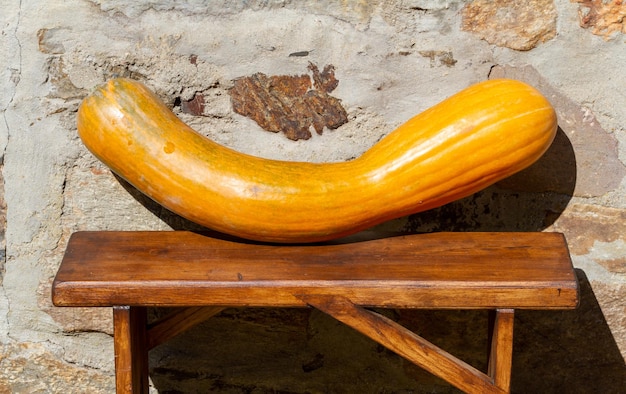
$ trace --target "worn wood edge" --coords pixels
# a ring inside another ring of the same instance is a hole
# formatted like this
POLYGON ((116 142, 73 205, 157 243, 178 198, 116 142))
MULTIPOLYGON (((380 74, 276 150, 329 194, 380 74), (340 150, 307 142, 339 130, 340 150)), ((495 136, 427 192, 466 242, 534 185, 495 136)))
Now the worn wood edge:
POLYGON ((349 286, 341 286, 336 282, 330 281, 323 286, 316 285, 296 286, 292 284, 282 286, 255 284, 233 286, 236 282, 217 287, 214 282, 206 283, 204 287, 197 283, 192 286, 184 286, 168 283, 137 282, 133 283, 61 282, 54 287, 52 295, 54 306, 107 306, 124 305, 169 306, 274 306, 297 307, 307 306, 298 297, 309 294, 331 294, 348 296, 360 305, 381 307, 434 309, 456 308, 475 309, 483 308, 544 309, 575 309, 579 302, 578 284, 570 281, 556 284, 552 283, 544 286, 523 286, 513 287, 493 286, 461 287, 452 282, 450 287, 400 285, 392 282, 384 282, 371 286, 364 284, 349 286))
MULTIPOLYGON (((53 280, 51 288, 51 296, 52 304, 57 307, 68 306, 74 306, 72 302, 67 302, 68 298, 70 300, 73 298, 71 294, 76 293, 71 290, 74 289, 79 290, 84 286, 79 286, 77 283, 60 281, 58 278, 58 272, 57 277, 53 280)), ((117 304, 120 305, 125 305, 123 304, 117 304)))
POLYGON ((104 295, 92 289, 71 289, 66 292, 58 291, 55 301, 57 306, 113 306, 126 304, 152 306, 268 306, 298 307, 305 306, 296 296, 304 294, 330 294, 352 296, 359 305, 396 308, 435 309, 457 308, 472 309, 512 308, 517 309, 575 309, 577 304, 575 295, 555 301, 554 292, 549 289, 547 294, 541 294, 541 289, 511 289, 503 294, 500 288, 493 291, 478 289, 470 293, 466 292, 456 296, 445 290, 415 291, 406 288, 402 297, 388 291, 372 291, 368 288, 364 295, 353 291, 310 291, 300 288, 283 291, 274 288, 260 289, 244 289, 245 291, 224 291, 220 289, 199 290, 189 289, 174 293, 158 288, 144 288, 135 290, 126 288, 123 295, 107 294, 112 291, 111 287, 104 295))
MULTIPOLYGON (((379 243, 384 243, 391 247, 395 243, 403 244, 408 241, 414 241, 423 238, 431 242, 438 239, 451 241, 447 238, 452 238, 452 242, 462 240, 467 241, 474 240, 484 237, 493 243, 495 238, 500 242, 507 239, 523 238, 531 241, 540 238, 549 239, 552 247, 565 246, 566 255, 571 265, 571 258, 564 233, 555 232, 442 232, 420 233, 387 232, 383 233, 365 231, 345 237, 319 243, 291 244, 285 244, 262 242, 248 240, 213 232, 173 231, 78 231, 71 234, 66 247, 66 255, 75 245, 101 245, 108 242, 119 243, 120 238, 125 241, 129 239, 147 239, 157 244, 160 242, 165 244, 169 241, 179 244, 187 241, 194 247, 204 246, 221 248, 230 245, 235 245, 250 248, 259 248, 269 251, 278 248, 299 251, 310 249, 333 247, 341 248, 356 245, 365 247, 379 243)), ((294 257, 298 255, 294 252, 294 257)))
POLYGON ((504 291, 518 289, 551 289, 559 292, 576 291, 578 287, 575 281, 510 281, 467 281, 415 280, 387 280, 383 279, 361 280, 285 280, 275 281, 271 280, 249 281, 209 281, 174 279, 170 281, 165 280, 99 281, 94 280, 74 281, 58 281, 53 284, 53 293, 59 293, 71 288, 80 289, 168 289, 172 290, 179 289, 226 289, 235 291, 239 289, 243 290, 253 288, 294 289, 331 289, 335 288, 356 289, 420 289, 425 290, 450 289, 466 290, 491 289, 495 290, 500 289, 504 291))

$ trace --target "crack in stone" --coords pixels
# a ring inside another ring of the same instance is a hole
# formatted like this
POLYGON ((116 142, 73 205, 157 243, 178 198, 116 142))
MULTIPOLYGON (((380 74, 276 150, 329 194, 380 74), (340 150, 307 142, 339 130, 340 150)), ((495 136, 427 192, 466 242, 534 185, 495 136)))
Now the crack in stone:
POLYGON ((22 46, 17 33, 19 29, 21 19, 22 7, 22 0, 20 0, 19 5, 16 25, 13 34, 18 47, 17 55, 18 61, 18 70, 11 69, 12 74, 11 76, 11 80, 14 84, 14 90, 5 108, 3 108, 3 118, 7 132, 6 144, 2 147, 1 164, 4 164, 4 159, 10 136, 10 130, 9 123, 7 119, 6 113, 11 106, 15 98, 17 92, 17 88, 21 79, 22 61, 22 46))
MULTIPOLYGON (((11 80, 14 84, 14 89, 10 98, 6 106, 2 110, 2 114, 6 130, 6 139, 4 142, 4 146, 0 147, 1 151, 0 158, 0 171, 4 172, 4 164, 6 152, 10 138, 10 128, 6 113, 11 106, 17 93, 17 88, 21 79, 22 63, 22 46, 18 35, 18 31, 20 26, 22 10, 22 0, 19 0, 16 23, 13 33, 14 38, 17 44, 18 49, 16 54, 18 61, 18 70, 11 69, 11 80)), ((4 194, 6 182, 4 176, 1 176, 2 180, 1 188, 5 221, 4 226, 1 230, 0 251, 2 255, 0 258, 0 285, 2 285, 6 270, 7 257, 6 242, 6 203, 4 198, 4 194)), ((5 335, 9 338, 13 339, 9 332, 9 316, 11 309, 11 304, 10 300, 7 296, 3 286, 0 286, 0 297, 6 301, 6 311, 2 317, 3 321, 2 325, 6 326, 6 331, 5 335)))
MULTIPOLYGON (((11 76, 11 80, 15 85, 13 93, 10 98, 5 108, 3 108, 3 117, 7 131, 7 138, 9 133, 9 126, 8 121, 6 117, 6 112, 13 102, 17 91, 17 87, 19 83, 21 78, 22 60, 22 46, 17 33, 20 25, 22 8, 22 0, 19 0, 19 6, 17 16, 17 20, 15 28, 13 32, 14 37, 18 47, 17 55, 18 61, 18 70, 11 69, 12 74, 11 76)), ((8 143, 3 147, 3 158, 4 156, 4 152, 8 143)))

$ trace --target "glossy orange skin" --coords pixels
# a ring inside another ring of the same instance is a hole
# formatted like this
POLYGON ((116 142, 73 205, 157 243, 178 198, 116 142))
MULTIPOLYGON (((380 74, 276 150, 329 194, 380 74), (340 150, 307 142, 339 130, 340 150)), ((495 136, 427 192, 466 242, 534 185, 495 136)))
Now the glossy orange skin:
POLYGON ((409 120, 356 159, 348 162, 328 163, 289 162, 265 159, 240 153, 215 143, 195 131, 181 121, 144 85, 128 79, 114 79, 100 87, 81 104, 77 118, 79 135, 89 150, 113 171, 166 208, 192 221, 212 229, 247 239, 284 243, 321 241, 341 237, 389 220, 437 207, 472 194, 532 164, 547 150, 556 133, 557 119, 551 104, 535 89, 521 82, 510 80, 492 80, 473 85, 409 120))

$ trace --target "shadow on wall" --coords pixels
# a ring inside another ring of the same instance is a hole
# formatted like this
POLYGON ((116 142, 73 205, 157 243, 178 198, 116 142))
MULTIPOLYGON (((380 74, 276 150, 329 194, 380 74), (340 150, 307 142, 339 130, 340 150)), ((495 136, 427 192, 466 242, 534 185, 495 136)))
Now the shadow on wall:
MULTIPOLYGON (((460 393, 456 389, 317 310, 301 309, 229 309, 152 350, 150 354, 150 374, 154 387, 161 393, 342 393, 346 392, 383 393, 460 393)), ((592 393, 619 394, 626 385, 626 370, 623 360, 583 271, 576 270, 581 287, 581 303, 576 311, 516 311, 512 381, 511 393, 592 393)), ((487 363, 487 311, 383 310, 387 316, 467 362, 484 371, 487 363)))
POLYGON ((550 226, 560 215, 567 206, 574 193, 576 182, 576 161, 573 147, 565 133, 559 128, 553 144, 538 161, 526 169, 505 179, 490 187, 463 199, 432 210, 410 216, 405 230, 409 232, 461 231, 541 231, 550 226))
POLYGON ((512 393, 607 393, 623 393, 626 386, 626 365, 587 278, 582 270, 576 269, 580 290, 580 304, 578 309, 569 311, 516 311, 516 329, 514 341, 514 351, 512 385, 512 393))

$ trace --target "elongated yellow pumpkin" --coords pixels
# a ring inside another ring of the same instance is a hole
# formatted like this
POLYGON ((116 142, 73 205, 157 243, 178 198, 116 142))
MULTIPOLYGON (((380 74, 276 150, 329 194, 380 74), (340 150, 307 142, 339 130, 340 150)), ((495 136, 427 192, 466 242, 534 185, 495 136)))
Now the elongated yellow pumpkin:
POLYGON ((532 164, 546 151, 555 136, 557 124, 555 113, 549 102, 535 89, 521 82, 510 80, 491 80, 473 85, 409 120, 355 160, 337 163, 290 162, 265 159, 237 152, 213 142, 184 124, 144 85, 128 79, 114 79, 99 88, 81 103, 77 118, 79 135, 88 149, 114 172, 164 207, 194 222, 215 230, 253 240, 276 242, 312 242, 341 237, 389 220, 440 206, 474 193, 532 164))

